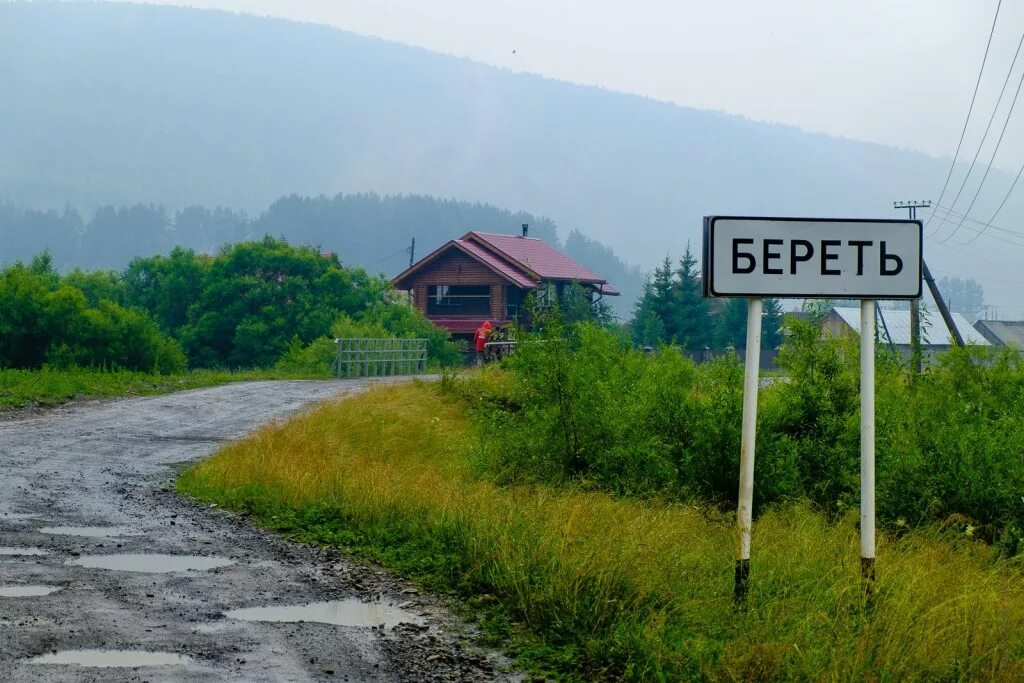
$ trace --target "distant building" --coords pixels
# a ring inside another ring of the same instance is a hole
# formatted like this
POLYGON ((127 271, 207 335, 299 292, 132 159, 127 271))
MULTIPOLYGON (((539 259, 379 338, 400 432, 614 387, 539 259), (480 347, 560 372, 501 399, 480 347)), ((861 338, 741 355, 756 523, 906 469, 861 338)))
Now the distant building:
POLYGON ((539 292, 555 301, 560 300, 566 288, 575 282, 586 288, 593 300, 605 296, 616 296, 620 293, 604 279, 539 239, 529 237, 525 225, 520 236, 471 231, 459 239, 450 241, 413 265, 391 281, 397 290, 410 291, 413 304, 438 326, 458 336, 471 335, 484 319, 501 326, 522 319, 526 297, 532 292, 539 292))
MULTIPOLYGON (((911 340, 910 310, 882 309, 876 317, 876 327, 879 344, 893 347, 906 358, 910 357, 912 349, 911 340)), ((823 330, 828 334, 837 336, 845 334, 858 334, 860 322, 860 307, 832 307, 822 322, 823 330)), ((921 330, 922 354, 924 358, 931 358, 941 352, 949 349, 952 343, 949 333, 940 317, 936 315, 932 320, 922 323, 921 330)), ((991 343, 959 313, 952 313, 954 323, 963 338, 965 344, 987 346, 991 343)))
POLYGON ((974 324, 974 329, 985 337, 993 346, 1014 346, 1020 349, 1024 349, 1024 321, 1013 321, 979 320, 974 324))

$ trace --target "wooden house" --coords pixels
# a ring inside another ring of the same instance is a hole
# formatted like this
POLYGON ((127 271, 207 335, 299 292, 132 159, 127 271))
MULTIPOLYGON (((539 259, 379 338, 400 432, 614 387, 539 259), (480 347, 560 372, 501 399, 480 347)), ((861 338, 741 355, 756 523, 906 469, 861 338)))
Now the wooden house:
POLYGON ((525 298, 532 292, 539 292, 550 300, 560 300, 566 288, 575 282, 588 290, 592 297, 615 296, 619 294, 606 280, 539 239, 528 237, 528 227, 524 225, 521 236, 472 231, 443 245, 394 278, 391 282, 397 289, 410 292, 413 304, 438 326, 459 337, 471 336, 485 319, 500 327, 514 321, 523 323, 525 298))

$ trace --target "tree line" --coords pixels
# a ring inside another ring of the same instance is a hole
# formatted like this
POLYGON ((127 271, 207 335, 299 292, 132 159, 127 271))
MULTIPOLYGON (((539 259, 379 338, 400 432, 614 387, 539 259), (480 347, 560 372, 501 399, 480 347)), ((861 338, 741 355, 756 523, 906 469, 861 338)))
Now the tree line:
MULTIPOLYGON (((633 341, 638 345, 657 347, 671 342, 691 352, 699 352, 706 349, 746 348, 747 299, 738 298, 710 299, 703 296, 701 278, 696 257, 688 246, 684 253, 674 265, 667 255, 663 262, 644 283, 643 291, 635 306, 632 320, 629 326, 633 341)), ((778 299, 764 299, 761 346, 765 349, 776 349, 782 342, 782 309, 778 299)))
POLYGON ((10 204, 0 204, 0 264, 29 259, 47 249, 57 269, 123 269, 133 258, 181 247, 212 255, 223 245, 274 235, 295 244, 319 245, 340 255, 346 265, 361 265, 368 271, 395 275, 408 265, 408 249, 415 237, 417 258, 472 229, 500 233, 518 233, 523 222, 530 225, 530 235, 544 240, 610 281, 624 293, 620 299, 611 302, 620 316, 627 317, 629 305, 639 293, 641 269, 625 264, 611 249, 571 229, 563 241, 553 220, 523 212, 511 212, 490 205, 416 195, 381 196, 373 193, 309 197, 292 195, 280 198, 256 217, 224 207, 191 206, 172 211, 155 203, 100 207, 87 219, 70 204, 61 210, 22 209, 10 204))
POLYGON ((176 246, 169 254, 132 259, 122 271, 75 269, 62 276, 48 251, 38 255, 26 264, 20 261, 0 271, 0 367, 21 368, 88 366, 175 373, 188 367, 266 368, 276 364, 286 352, 328 339, 338 324, 361 327, 379 335, 428 338, 433 359, 450 363, 458 360, 458 352, 444 334, 393 293, 386 278, 342 265, 336 255, 268 236, 260 240, 228 245, 212 256, 176 246))

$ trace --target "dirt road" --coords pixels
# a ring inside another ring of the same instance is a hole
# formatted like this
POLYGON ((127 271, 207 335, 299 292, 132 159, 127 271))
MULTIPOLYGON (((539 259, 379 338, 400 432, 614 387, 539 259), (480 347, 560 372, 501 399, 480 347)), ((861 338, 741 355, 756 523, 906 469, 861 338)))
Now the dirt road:
POLYGON ((495 672, 496 658, 460 646, 459 627, 436 602, 374 569, 357 566, 331 553, 293 544, 254 529, 233 514, 184 501, 173 492, 174 466, 204 458, 219 444, 322 398, 364 390, 362 381, 252 382, 150 398, 75 404, 35 416, 18 416, 0 422, 0 681, 129 680, 290 680, 489 680, 505 677, 495 672), (233 612, 245 608, 288 607, 326 602, 307 611, 233 612), (82 664, 144 664, 140 667, 99 668, 82 664), (300 621, 248 621, 253 617, 300 621))

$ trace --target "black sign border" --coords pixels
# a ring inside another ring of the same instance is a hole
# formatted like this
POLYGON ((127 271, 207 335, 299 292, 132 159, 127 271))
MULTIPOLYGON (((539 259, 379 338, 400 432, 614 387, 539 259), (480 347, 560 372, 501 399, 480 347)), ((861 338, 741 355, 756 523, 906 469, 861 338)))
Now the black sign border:
POLYGON ((703 217, 702 274, 702 288, 704 297, 725 298, 770 298, 801 299, 816 298, 855 300, 898 300, 921 299, 923 292, 923 241, 923 222, 918 219, 876 219, 750 216, 713 215, 703 217), (715 222, 719 220, 744 220, 786 222, 857 223, 916 224, 918 228, 919 247, 918 280, 918 290, 916 296, 877 296, 869 297, 845 294, 828 294, 802 295, 771 293, 734 293, 720 294, 714 291, 712 284, 713 242, 712 238, 715 222))

